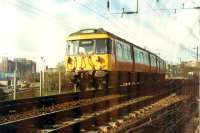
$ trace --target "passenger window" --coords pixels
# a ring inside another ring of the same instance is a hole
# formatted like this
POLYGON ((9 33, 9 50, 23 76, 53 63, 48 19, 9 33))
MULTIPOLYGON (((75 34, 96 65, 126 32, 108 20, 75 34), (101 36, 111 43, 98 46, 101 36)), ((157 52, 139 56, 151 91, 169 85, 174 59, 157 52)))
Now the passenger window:
POLYGON ((153 66, 156 67, 156 59, 153 55, 153 66))
POLYGON ((128 60, 132 61, 131 51, 131 47, 129 45, 127 49, 128 56, 128 60))
POLYGON ((143 64, 144 64, 144 59, 143 52, 140 52, 139 56, 140 54, 140 63, 143 64))
POLYGON ((141 63, 141 57, 139 49, 135 48, 134 47, 134 51, 135 61, 137 63, 141 63))
POLYGON ((147 53, 146 52, 144 53, 145 63, 143 64, 148 65, 147 53))
POLYGON ((147 56, 146 52, 144 53, 145 63, 143 64, 147 65, 148 63, 147 56))
POLYGON ((118 42, 116 42, 116 52, 117 58, 118 60, 122 60, 122 48, 120 43, 118 42))
POLYGON ((132 61, 131 54, 130 45, 129 45, 125 43, 123 43, 123 60, 130 61, 132 61))
POLYGON ((129 46, 128 44, 116 41, 116 49, 117 59, 119 60, 128 61, 132 61, 131 52, 130 44, 129 46))

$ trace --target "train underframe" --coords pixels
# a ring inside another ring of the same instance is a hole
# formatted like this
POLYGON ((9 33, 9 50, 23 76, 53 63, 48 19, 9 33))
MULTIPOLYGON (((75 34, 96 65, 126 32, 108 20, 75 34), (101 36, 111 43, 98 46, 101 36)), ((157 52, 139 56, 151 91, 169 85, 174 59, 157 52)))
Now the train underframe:
POLYGON ((159 86, 163 82, 165 78, 165 74, 151 73, 138 72, 112 71, 85 71, 83 72, 74 72, 68 73, 71 85, 75 91, 79 91, 96 90, 105 90, 105 92, 109 94, 114 93, 130 93, 126 91, 132 91, 136 92, 136 90, 134 89, 138 89, 142 88, 144 90, 143 92, 148 94, 155 90, 155 86, 159 86), (131 88, 133 89, 128 89, 131 88))

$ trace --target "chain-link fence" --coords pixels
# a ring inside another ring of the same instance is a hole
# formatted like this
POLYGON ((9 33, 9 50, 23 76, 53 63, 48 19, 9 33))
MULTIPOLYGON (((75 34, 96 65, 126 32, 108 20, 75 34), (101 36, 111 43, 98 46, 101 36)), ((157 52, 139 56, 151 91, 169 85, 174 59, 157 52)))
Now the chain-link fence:
POLYGON ((73 88, 71 87, 69 87, 69 81, 67 76, 65 72, 43 72, 45 73, 41 75, 44 75, 43 81, 44 80, 43 86, 44 84, 43 89, 44 94, 45 96, 47 92, 47 95, 52 94, 54 94, 65 93, 73 91, 73 88))
POLYGON ((5 100, 10 100, 26 98, 33 97, 43 96, 60 94, 64 93, 68 93, 74 91, 73 86, 70 86, 69 83, 70 82, 65 72, 58 72, 60 71, 52 72, 42 72, 35 74, 30 74, 25 78, 22 79, 15 77, 9 81, 11 84, 3 85, 1 86, 0 84, 0 101, 5 100), (13 79, 16 79, 16 83, 14 82, 15 80, 13 79))

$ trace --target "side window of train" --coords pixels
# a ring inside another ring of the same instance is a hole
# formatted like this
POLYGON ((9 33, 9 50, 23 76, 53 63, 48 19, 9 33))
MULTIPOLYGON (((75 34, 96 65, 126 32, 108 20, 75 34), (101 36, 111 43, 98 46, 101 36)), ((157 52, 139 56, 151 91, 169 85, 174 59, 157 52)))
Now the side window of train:
POLYGON ((154 68, 155 66, 155 60, 154 56, 151 56, 151 64, 154 68))
POLYGON ((132 61, 132 59, 131 46, 129 44, 127 50, 128 56, 128 60, 131 61, 132 61))
POLYGON ((161 71, 162 69, 162 62, 163 61, 159 60, 160 68, 161 71))
POLYGON ((139 63, 142 64, 144 64, 144 56, 142 51, 140 51, 139 54, 140 59, 139 63))
POLYGON ((139 49, 138 49, 134 47, 134 51, 135 63, 141 63, 142 62, 140 53, 139 49))
POLYGON ((108 53, 108 40, 104 39, 97 39, 96 42, 96 53, 99 54, 103 54, 108 53))
POLYGON ((120 43, 118 42, 120 41, 116 41, 115 43, 116 49, 116 55, 118 60, 122 60, 122 47, 120 43))
POLYGON ((156 60, 155 56, 151 55, 151 65, 154 67, 156 67, 156 60))
POLYGON ((111 54, 113 51, 113 43, 114 43, 113 39, 108 39, 108 52, 111 54))
POLYGON ((164 61, 162 61, 162 70, 164 70, 164 61))
POLYGON ((149 53, 145 52, 145 64, 148 65, 149 65, 149 61, 148 54, 149 53))
POLYGON ((144 64, 147 65, 148 65, 147 55, 145 51, 144 53, 144 60, 145 58, 144 64))
POLYGON ((115 57, 116 55, 116 47, 115 43, 116 45, 116 40, 112 40, 112 55, 113 53, 115 57))
POLYGON ((123 60, 128 61, 132 61, 131 53, 131 49, 129 44, 124 43, 122 44, 123 52, 123 60))
POLYGON ((159 68, 158 58, 156 56, 155 60, 156 58, 156 67, 159 68))
POLYGON ((161 60, 159 58, 159 68, 161 71, 161 60))
POLYGON ((113 39, 109 38, 111 39, 107 39, 108 51, 109 55, 110 54, 114 52, 111 50, 113 50, 113 46, 114 42, 113 39))
POLYGON ((116 51, 117 59, 123 61, 132 61, 131 50, 131 49, 130 45, 123 42, 118 41, 117 40, 115 44, 116 48, 116 51))
POLYGON ((161 70, 163 70, 163 61, 161 59, 161 70))

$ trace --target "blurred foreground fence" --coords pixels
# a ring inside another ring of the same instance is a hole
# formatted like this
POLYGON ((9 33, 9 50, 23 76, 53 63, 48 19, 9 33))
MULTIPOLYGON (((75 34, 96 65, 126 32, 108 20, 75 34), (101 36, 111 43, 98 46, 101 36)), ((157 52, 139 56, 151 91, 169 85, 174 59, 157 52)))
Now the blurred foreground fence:
POLYGON ((13 83, 14 78, 14 74, 12 74, 13 77, 8 78, 10 79, 3 79, 12 82, 11 84, 5 86, 5 85, 0 86, 0 100, 5 100, 18 99, 32 97, 44 96, 48 95, 52 95, 70 92, 73 91, 72 87, 69 87, 68 83, 67 85, 67 75, 63 72, 55 71, 57 72, 41 72, 41 77, 39 73, 35 74, 30 74, 27 78, 23 79, 17 78, 16 85, 14 84, 13 83), (16 94, 14 93, 15 91, 16 93, 16 94))

